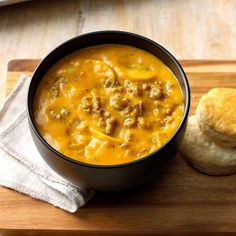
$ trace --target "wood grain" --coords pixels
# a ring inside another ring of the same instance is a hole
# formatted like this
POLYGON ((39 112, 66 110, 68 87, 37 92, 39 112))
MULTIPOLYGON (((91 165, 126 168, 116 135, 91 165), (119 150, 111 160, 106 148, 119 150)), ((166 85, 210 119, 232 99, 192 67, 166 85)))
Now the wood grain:
MULTIPOLYGON (((51 205, 29 197, 0 186, 0 228, 4 235, 48 234, 53 235, 147 235, 169 235, 173 234, 184 235, 215 235, 220 232, 228 233, 236 232, 236 175, 221 177, 213 177, 201 174, 190 167, 184 162, 181 156, 177 155, 166 170, 157 178, 150 183, 137 189, 120 193, 98 194, 83 208, 79 209, 77 213, 73 214, 67 213, 51 205)), ((191 111, 193 113, 200 97, 210 89, 217 86, 236 87, 236 61, 203 61, 185 60, 181 61, 190 83, 192 96, 191 111)), ((8 76, 7 91, 10 92, 21 73, 31 74, 40 60, 13 60, 8 67, 8 76)))
POLYGON ((219 0, 215 1, 209 0, 186 1, 182 0, 118 0, 114 1, 106 0, 83 0, 79 1, 71 0, 61 0, 53 1, 37 0, 0 8, 0 37, 1 41, 0 66, 0 103, 2 102, 5 95, 6 74, 8 61, 17 58, 42 58, 51 50, 59 44, 66 40, 79 34, 95 30, 110 29, 114 29, 130 31, 144 35, 158 42, 167 48, 179 59, 236 59, 236 26, 235 21, 236 1, 232 0, 219 0))

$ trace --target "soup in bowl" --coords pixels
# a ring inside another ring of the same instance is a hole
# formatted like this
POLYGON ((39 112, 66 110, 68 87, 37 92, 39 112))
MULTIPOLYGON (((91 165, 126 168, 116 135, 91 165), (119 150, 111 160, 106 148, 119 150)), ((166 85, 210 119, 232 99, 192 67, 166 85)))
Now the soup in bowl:
POLYGON ((60 174, 74 183, 87 188, 105 191, 125 189, 146 182, 158 173, 175 154, 182 139, 189 107, 189 88, 184 72, 176 60, 164 49, 160 45, 140 36, 123 32, 106 31, 92 33, 75 38, 67 42, 56 49, 44 59, 34 73, 29 90, 28 102, 29 116, 33 138, 39 151, 48 164, 60 174))
POLYGON ((53 66, 42 79, 36 93, 34 101, 34 115, 37 129, 44 139, 54 148, 63 154, 75 160, 87 163, 101 165, 111 165, 125 163, 139 159, 157 150, 171 137, 179 125, 182 117, 183 107, 182 93, 178 81, 168 67, 152 54, 137 48, 125 45, 110 44, 85 48, 65 57, 53 66))

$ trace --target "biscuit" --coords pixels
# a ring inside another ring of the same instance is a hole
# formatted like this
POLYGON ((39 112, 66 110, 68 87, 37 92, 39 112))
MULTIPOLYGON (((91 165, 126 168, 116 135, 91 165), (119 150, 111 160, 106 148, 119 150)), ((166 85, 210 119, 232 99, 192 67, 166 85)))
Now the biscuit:
POLYGON ((187 128, 184 139, 181 146, 180 151, 187 162, 191 164, 194 168, 204 173, 212 175, 227 175, 236 172, 236 148, 228 148, 219 146, 214 142, 206 135, 201 131, 198 125, 196 116, 189 117, 187 128))
POLYGON ((232 88, 215 88, 211 90, 201 98, 196 110, 197 121, 201 130, 206 134, 212 138, 215 142, 224 147, 236 147, 236 89, 232 88))

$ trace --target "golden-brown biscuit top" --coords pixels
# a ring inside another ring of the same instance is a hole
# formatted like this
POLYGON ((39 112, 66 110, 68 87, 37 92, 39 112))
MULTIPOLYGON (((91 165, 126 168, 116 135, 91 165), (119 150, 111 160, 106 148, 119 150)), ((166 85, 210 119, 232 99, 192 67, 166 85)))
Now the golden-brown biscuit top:
POLYGON ((199 108, 204 116, 204 120, 209 127, 220 133, 231 136, 236 136, 236 89, 232 88, 214 88, 201 98, 199 104, 199 108))

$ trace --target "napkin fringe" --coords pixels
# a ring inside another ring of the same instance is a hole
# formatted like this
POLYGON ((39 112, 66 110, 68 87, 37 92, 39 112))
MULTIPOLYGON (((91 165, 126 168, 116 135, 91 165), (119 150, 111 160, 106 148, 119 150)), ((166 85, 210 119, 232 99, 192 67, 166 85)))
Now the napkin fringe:
POLYGON ((58 199, 54 198, 50 196, 50 197, 43 194, 34 190, 31 189, 33 188, 30 188, 21 183, 22 184, 18 184, 11 181, 9 181, 3 178, 1 178, 0 183, 8 188, 15 190, 20 193, 23 193, 30 196, 31 197, 48 202, 57 207, 59 207, 72 213, 76 212, 78 207, 77 208, 77 203, 73 203, 73 204, 69 206, 62 201, 58 201, 58 199))
POLYGON ((10 106, 12 101, 12 99, 14 99, 18 93, 22 88, 24 85, 25 80, 26 82, 27 76, 23 75, 21 75, 15 87, 14 88, 6 98, 0 110, 0 122, 1 120, 10 106))

